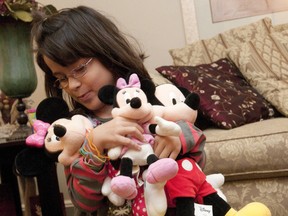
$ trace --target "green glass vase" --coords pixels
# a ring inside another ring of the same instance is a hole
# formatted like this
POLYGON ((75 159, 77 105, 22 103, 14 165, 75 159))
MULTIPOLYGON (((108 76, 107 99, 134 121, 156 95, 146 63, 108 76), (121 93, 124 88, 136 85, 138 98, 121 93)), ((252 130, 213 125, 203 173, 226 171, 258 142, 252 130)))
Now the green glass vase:
POLYGON ((31 23, 26 23, 22 21, 11 18, 5 17, 0 17, 0 88, 5 95, 12 98, 22 98, 29 97, 35 90, 37 86, 37 78, 35 69, 34 65, 32 48, 30 44, 30 39, 31 23))

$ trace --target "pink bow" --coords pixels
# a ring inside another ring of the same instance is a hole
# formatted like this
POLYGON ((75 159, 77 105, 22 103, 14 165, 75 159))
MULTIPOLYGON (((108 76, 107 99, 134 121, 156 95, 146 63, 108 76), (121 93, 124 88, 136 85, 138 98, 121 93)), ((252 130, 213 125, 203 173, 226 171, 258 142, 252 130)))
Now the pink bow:
POLYGON ((50 124, 48 123, 46 123, 40 120, 35 120, 33 124, 34 134, 31 135, 26 138, 26 144, 29 146, 40 148, 42 148, 44 144, 44 140, 47 133, 47 131, 50 126, 50 124))
POLYGON ((116 84, 116 88, 117 87, 120 89, 132 87, 140 88, 141 85, 140 82, 139 78, 137 74, 134 73, 129 77, 129 81, 130 82, 126 83, 125 79, 121 78, 118 79, 116 84))

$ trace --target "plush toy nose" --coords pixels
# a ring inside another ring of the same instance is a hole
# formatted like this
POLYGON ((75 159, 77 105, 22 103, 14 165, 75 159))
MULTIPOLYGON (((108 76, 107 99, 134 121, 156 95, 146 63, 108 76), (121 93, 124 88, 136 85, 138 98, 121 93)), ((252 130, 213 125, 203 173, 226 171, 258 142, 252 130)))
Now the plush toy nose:
POLYGON ((141 99, 137 97, 133 97, 135 98, 132 98, 130 102, 130 106, 135 109, 137 109, 141 107, 142 103, 141 104, 141 99))
POLYGON ((56 125, 58 124, 54 125, 54 134, 59 137, 63 137, 66 133, 66 131, 67 131, 65 127, 61 125, 56 125))

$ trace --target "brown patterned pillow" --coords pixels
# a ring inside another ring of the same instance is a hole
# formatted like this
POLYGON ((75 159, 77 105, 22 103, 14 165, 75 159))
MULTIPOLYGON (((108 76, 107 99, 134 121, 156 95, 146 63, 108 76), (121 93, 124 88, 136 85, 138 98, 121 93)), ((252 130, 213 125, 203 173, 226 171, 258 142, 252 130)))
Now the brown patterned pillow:
POLYGON ((227 59, 225 58, 210 64, 205 64, 193 67, 194 66, 164 66, 156 68, 157 71, 170 80, 176 85, 184 87, 193 92, 197 92, 201 97, 199 110, 201 114, 221 128, 228 129, 234 128, 245 124, 255 122, 264 119, 270 118, 276 115, 275 109, 254 89, 247 83, 236 66, 227 59))
POLYGON ((262 37, 270 33, 272 29, 272 24, 270 18, 267 17, 265 18, 253 23, 235 28, 232 29, 219 34, 211 38, 197 41, 182 48, 168 50, 173 60, 174 65, 183 66, 195 66, 201 64, 205 64, 227 57, 227 48, 252 40, 258 37, 262 37))
POLYGON ((237 47, 230 48, 229 56, 236 64, 247 81, 268 101, 274 106, 276 107, 279 112, 288 117, 288 48, 287 44, 288 40, 287 32, 283 31, 284 32, 275 32, 262 38, 258 38, 254 41, 249 42, 237 47))

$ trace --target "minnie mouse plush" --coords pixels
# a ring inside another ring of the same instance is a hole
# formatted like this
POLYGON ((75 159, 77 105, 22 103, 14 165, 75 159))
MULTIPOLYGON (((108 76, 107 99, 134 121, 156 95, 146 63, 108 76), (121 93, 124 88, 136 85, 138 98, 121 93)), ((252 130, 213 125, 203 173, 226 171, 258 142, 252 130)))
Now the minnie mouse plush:
POLYGON ((99 91, 99 98, 103 103, 115 105, 112 111, 112 116, 115 117, 119 116, 136 120, 147 131, 143 134, 146 141, 135 140, 132 136, 131 138, 141 146, 141 150, 137 151, 130 149, 113 148, 108 151, 108 155, 110 159, 115 160, 121 157, 120 171, 119 175, 114 176, 111 181, 108 178, 108 187, 104 184, 102 192, 106 193, 105 190, 111 186, 112 192, 125 199, 134 199, 138 193, 137 181, 132 174, 133 172, 133 168, 138 167, 136 173, 139 173, 139 168, 148 165, 144 178, 146 183, 145 191, 148 187, 150 191, 154 196, 145 197, 146 204, 148 215, 164 215, 166 210, 166 199, 163 187, 166 181, 177 175, 178 167, 174 160, 169 158, 158 159, 154 153, 152 147, 154 138, 148 129, 152 123, 156 132, 157 133, 163 135, 178 135, 180 131, 180 127, 173 122, 169 122, 158 117, 155 121, 161 124, 155 124, 154 118, 155 116, 153 106, 148 102, 146 94, 141 86, 140 80, 136 74, 131 74, 128 82, 122 78, 118 79, 116 86, 110 85, 102 87, 99 91), (110 98, 105 95, 110 95, 114 95, 114 100, 110 100, 110 98))

